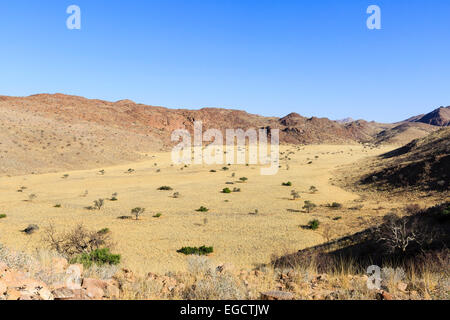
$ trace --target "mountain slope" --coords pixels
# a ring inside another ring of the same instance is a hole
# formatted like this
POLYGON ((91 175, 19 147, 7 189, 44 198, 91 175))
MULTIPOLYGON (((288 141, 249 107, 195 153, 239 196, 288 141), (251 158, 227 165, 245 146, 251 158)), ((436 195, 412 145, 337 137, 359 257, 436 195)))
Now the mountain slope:
POLYGON ((404 121, 407 122, 418 122, 436 126, 450 126, 450 106, 446 106, 448 107, 441 107, 427 114, 423 115, 415 116, 404 121))
POLYGON ((415 140, 405 146, 383 155, 372 164, 372 168, 370 173, 365 175, 361 180, 361 184, 374 185, 380 188, 392 187, 397 188, 416 188, 426 190, 431 190, 448 191, 450 182, 450 128, 445 128, 434 132, 423 138, 415 140))

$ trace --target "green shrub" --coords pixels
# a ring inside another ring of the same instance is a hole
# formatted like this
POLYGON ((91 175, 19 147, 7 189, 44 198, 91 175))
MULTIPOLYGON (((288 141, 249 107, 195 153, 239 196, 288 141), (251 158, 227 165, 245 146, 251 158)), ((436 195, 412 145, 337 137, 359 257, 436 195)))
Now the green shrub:
POLYGON ((162 213, 158 213, 154 215, 153 218, 158 218, 162 216, 162 213))
POLYGON ((222 193, 227 193, 225 194, 231 193, 231 190, 228 188, 224 188, 222 191, 222 193))
POLYGON ((207 255, 213 252, 213 247, 210 247, 203 246, 199 247, 184 247, 176 251, 179 253, 181 253, 185 255, 207 255))
POLYGON ((320 221, 316 219, 312 220, 308 223, 308 225, 311 230, 316 230, 318 229, 320 225, 320 221))
POLYGON ((203 206, 200 207, 200 208, 195 211, 200 212, 208 212, 209 210, 209 209, 203 206))
POLYGON ((0 214, 0 219, 3 219, 7 217, 7 215, 5 214, 0 214))
POLYGON ((84 268, 88 268, 95 264, 95 265, 100 266, 108 264, 109 265, 117 265, 120 263, 121 257, 119 254, 112 254, 109 248, 104 248, 100 249, 97 249, 89 253, 84 253, 70 260, 71 265, 75 263, 83 264, 84 268))
POLYGON ((53 206, 55 207, 53 208, 61 208, 61 204, 57 204, 53 206))
POLYGON ((289 180, 288 182, 284 182, 283 181, 282 186, 292 186, 292 184, 289 180))
POLYGON ((110 233, 110 229, 108 228, 104 228, 100 230, 99 229, 98 234, 100 234, 102 235, 110 233))
POLYGON ((239 180, 243 182, 245 182, 249 179, 246 177, 241 177, 239 180))
POLYGON ((222 170, 225 171, 229 170, 229 168, 227 167, 223 167, 222 170))

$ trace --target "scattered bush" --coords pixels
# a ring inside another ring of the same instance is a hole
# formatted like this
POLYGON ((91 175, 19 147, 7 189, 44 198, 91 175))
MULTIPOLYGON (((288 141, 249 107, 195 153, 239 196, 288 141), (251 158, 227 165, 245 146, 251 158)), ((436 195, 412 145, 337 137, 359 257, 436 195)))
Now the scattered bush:
POLYGON ((245 183, 247 180, 248 182, 248 178, 246 177, 243 177, 239 178, 240 181, 245 183))
POLYGON ((318 190, 315 186, 311 186, 309 190, 311 194, 312 192, 313 194, 317 192, 318 192, 318 190))
POLYGON ((103 208, 104 203, 104 199, 97 199, 99 200, 95 200, 94 203, 94 209, 99 210, 101 210, 102 206, 103 208))
POLYGON ((199 247, 184 247, 176 251, 179 253, 181 253, 185 255, 207 255, 211 253, 213 253, 213 247, 210 247, 203 246, 199 247))
POLYGON ((343 219, 341 218, 343 217, 339 216, 332 219, 335 221, 337 221, 343 219))
POLYGON ((173 190, 173 188, 169 186, 162 186, 160 187, 156 190, 163 191, 169 191, 173 190))
POLYGON ((227 167, 223 167, 222 170, 225 171, 229 170, 229 168, 227 167))
POLYGON ((100 230, 97 232, 100 234, 106 234, 110 233, 110 229, 108 228, 104 228, 100 230))
POLYGON ((113 193, 110 199, 110 201, 117 201, 118 200, 117 195, 118 197, 118 193, 113 193))
POLYGON ((39 226, 35 225, 36 224, 32 224, 28 226, 28 227, 21 231, 28 235, 30 235, 37 231, 38 229, 39 231, 39 226))
POLYGON ((335 209, 340 209, 344 206, 342 204, 335 202, 334 202, 331 204, 326 205, 330 208, 335 209))
POLYGON ((96 250, 106 248, 113 246, 109 232, 90 231, 81 224, 68 232, 57 233, 53 225, 51 225, 44 230, 43 241, 50 249, 55 251, 61 255, 71 259, 83 254, 89 254, 96 250))
POLYGON ((231 191, 229 188, 224 188, 222 191, 222 193, 228 194, 232 192, 231 191))
POLYGON ((88 253, 83 253, 71 259, 69 263, 76 263, 83 264, 84 268, 89 268, 93 265, 101 266, 106 264, 111 265, 117 265, 120 263, 121 257, 119 254, 112 254, 109 248, 104 248, 100 249, 96 249, 88 253))
POLYGON ((316 230, 318 229, 320 225, 320 221, 316 219, 309 221, 308 226, 311 230, 316 230))
POLYGON ((145 208, 137 207, 133 209, 132 208, 131 213, 135 216, 135 220, 138 220, 141 215, 145 212, 145 208))
POLYGON ((200 208, 195 211, 200 212, 208 212, 209 210, 209 209, 203 206, 200 207, 200 208))
POLYGON ((61 204, 57 204, 53 206, 55 207, 53 208, 61 208, 61 204))
POLYGON ((241 189, 239 188, 233 188, 233 192, 241 192, 241 189))
POLYGON ((153 218, 160 218, 162 215, 162 213, 158 213, 154 215, 153 218))
POLYGON ((289 180, 288 182, 284 182, 283 181, 282 186, 290 186, 288 187, 292 186, 292 184, 289 180))
POLYGON ((293 190, 291 191, 291 195, 294 201, 295 200, 296 200, 300 198, 300 197, 299 193, 295 190, 293 190))
POLYGON ((0 214, 0 219, 3 219, 7 217, 7 215, 5 214, 0 214))
POLYGON ((179 192, 174 192, 176 193, 173 193, 172 197, 175 198, 179 198, 181 196, 179 192))
POLYGON ((214 173, 218 171, 212 169, 213 170, 211 170, 208 172, 214 173))
POLYGON ((305 209, 309 214, 316 206, 316 204, 315 204, 310 201, 305 201, 304 204, 303 209, 305 209))

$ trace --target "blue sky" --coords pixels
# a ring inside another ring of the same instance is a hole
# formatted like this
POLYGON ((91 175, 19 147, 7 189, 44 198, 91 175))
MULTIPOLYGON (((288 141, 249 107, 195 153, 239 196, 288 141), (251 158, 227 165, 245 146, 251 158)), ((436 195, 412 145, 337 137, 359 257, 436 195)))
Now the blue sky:
POLYGON ((127 0, 39 0, 2 0, 0 4, 0 94, 17 96, 58 92, 114 101, 127 98, 142 103, 177 108, 227 107, 270 116, 283 116, 291 112, 334 119, 349 117, 388 122, 399 121, 413 115, 427 112, 442 105, 450 105, 450 0, 390 0, 386 1, 338 0, 127 0), (373 3, 381 7, 383 30, 368 30, 366 26, 366 8, 373 3), (82 30, 67 30, 66 25, 66 8, 73 3, 80 6, 82 14, 82 30))

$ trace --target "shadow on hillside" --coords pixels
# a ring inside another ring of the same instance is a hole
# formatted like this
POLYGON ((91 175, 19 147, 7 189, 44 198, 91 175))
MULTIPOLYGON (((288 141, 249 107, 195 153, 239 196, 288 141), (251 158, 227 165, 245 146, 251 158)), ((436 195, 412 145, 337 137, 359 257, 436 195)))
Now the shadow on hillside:
POLYGON ((410 214, 402 218, 396 216, 392 214, 385 216, 383 223, 376 227, 370 228, 358 233, 290 254, 273 259, 272 263, 275 268, 286 268, 307 267, 313 264, 317 268, 319 273, 327 273, 335 271, 345 261, 349 262, 361 272, 365 272, 368 266, 375 265, 381 266, 385 264, 401 266, 413 266, 419 269, 426 263, 432 263, 443 272, 450 266, 450 206, 450 202, 445 203, 425 210, 420 210, 413 206, 409 208, 410 214))

